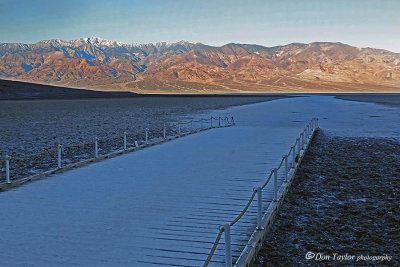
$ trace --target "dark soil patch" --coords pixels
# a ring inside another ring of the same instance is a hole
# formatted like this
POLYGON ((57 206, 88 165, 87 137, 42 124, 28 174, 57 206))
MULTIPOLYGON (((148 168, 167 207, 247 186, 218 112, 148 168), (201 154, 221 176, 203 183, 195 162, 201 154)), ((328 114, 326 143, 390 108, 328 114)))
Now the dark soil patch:
POLYGON ((316 136, 299 170, 271 231, 263 245, 254 266, 342 265, 352 266, 381 265, 400 266, 400 211, 399 207, 400 199, 400 142, 394 139, 374 138, 354 138, 332 137, 320 131, 316 136), (370 260, 360 259, 359 256, 392 256, 391 260, 380 260, 374 257, 370 260), (338 255, 347 255, 355 255, 355 259, 338 260, 338 255), (306 259, 307 252, 315 253, 314 259, 306 259), (315 257, 324 258, 316 261, 315 257))

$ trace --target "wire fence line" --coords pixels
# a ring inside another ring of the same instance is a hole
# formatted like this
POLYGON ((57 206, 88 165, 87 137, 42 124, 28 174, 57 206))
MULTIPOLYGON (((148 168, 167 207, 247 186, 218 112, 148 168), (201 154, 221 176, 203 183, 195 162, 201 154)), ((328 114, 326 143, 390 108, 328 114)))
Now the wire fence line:
POLYGON ((273 177, 273 200, 275 203, 278 199, 278 172, 284 165, 284 173, 285 181, 288 181, 289 177, 289 173, 292 168, 295 169, 298 164, 299 164, 300 152, 307 147, 315 131, 319 128, 318 123, 318 118, 313 118, 306 126, 294 143, 287 154, 283 155, 280 163, 277 168, 272 168, 265 182, 262 186, 255 188, 247 203, 241 212, 234 220, 219 227, 219 232, 202 267, 208 266, 221 239, 224 232, 225 234, 225 266, 232 267, 231 229, 231 227, 235 225, 245 214, 257 195, 257 220, 256 229, 263 229, 262 222, 263 211, 262 206, 262 191, 269 183, 273 177))
POLYGON ((146 146, 150 143, 190 133, 208 129, 230 126, 235 124, 233 116, 227 117, 215 117, 211 116, 211 118, 194 120, 169 124, 165 124, 161 127, 149 129, 131 133, 125 131, 123 134, 109 137, 99 138, 85 142, 65 145, 59 144, 54 148, 32 154, 26 155, 6 156, 0 160, 0 184, 9 183, 23 179, 32 175, 40 174, 49 171, 60 169, 65 166, 106 155, 115 152, 127 150, 131 148, 146 146))

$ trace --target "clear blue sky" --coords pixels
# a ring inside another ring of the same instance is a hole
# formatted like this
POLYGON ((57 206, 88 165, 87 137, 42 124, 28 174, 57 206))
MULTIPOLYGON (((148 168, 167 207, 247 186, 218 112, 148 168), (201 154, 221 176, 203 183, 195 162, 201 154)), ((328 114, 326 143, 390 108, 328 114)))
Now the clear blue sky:
POLYGON ((230 42, 258 44, 266 46, 282 45, 294 42, 337 41, 357 46, 382 48, 400 53, 400 0, 350 0, 344 1, 336 0, 279 0, 275 1, 261 0, 233 0, 229 1, 213 0, 116 0, 112 1, 98 0, 0 0, 0 42, 16 42, 31 43, 48 39, 74 39, 95 36, 118 41, 143 43, 163 41, 174 42, 184 40, 214 45, 222 45, 230 42))

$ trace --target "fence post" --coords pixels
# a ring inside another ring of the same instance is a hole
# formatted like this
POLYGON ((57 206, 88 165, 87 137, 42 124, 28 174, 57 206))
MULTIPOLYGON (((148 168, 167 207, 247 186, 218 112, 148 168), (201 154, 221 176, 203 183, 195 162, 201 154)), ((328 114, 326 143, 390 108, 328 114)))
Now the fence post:
POLYGON ((126 150, 127 150, 127 133, 125 130, 123 138, 123 149, 126 150))
POLYGON ((95 158, 99 157, 98 156, 98 139, 96 136, 95 141, 95 158))
POLYGON ((224 225, 225 239, 225 266, 228 267, 232 267, 232 257, 231 252, 232 254, 231 247, 231 232, 230 225, 231 224, 227 223, 224 225))
POLYGON ((210 122, 210 126, 212 129, 213 125, 213 117, 211 115, 210 122))
POLYGON ((148 130, 150 129, 146 128, 145 131, 145 141, 147 145, 148 143, 148 130))
POLYGON ((62 145, 60 144, 58 144, 58 168, 61 168, 62 166, 62 145))
POLYGON ((139 147, 138 141, 134 141, 135 147, 139 147))
POLYGON ((305 136, 304 131, 300 133, 300 140, 299 138, 300 142, 300 146, 302 150, 304 147, 304 138, 305 136))
POLYGON ((193 120, 191 120, 190 125, 190 132, 194 131, 193 130, 193 120))
POLYGON ((231 120, 232 125, 235 125, 234 118, 232 115, 231 120))
POLYGON ((179 123, 178 124, 178 134, 181 135, 181 127, 179 123))
POLYGON ((163 138, 165 141, 166 137, 166 126, 164 123, 163 132, 163 138))
POLYGON ((308 136, 308 124, 305 129, 304 127, 304 132, 307 140, 308 136))
POLYGON ((298 151, 297 152, 300 157, 300 138, 297 138, 298 151))
POLYGON ((221 117, 219 117, 218 120, 218 128, 220 128, 221 124, 221 117))
POLYGON ((6 182, 7 184, 11 183, 10 178, 10 161, 11 157, 7 155, 5 157, 5 164, 6 178, 6 182))
POLYGON ((295 165, 295 146, 291 146, 292 150, 292 167, 296 166, 295 165))
POLYGON ((285 162, 285 174, 286 180, 284 181, 288 181, 288 155, 284 155, 283 157, 285 162))
POLYGON ((278 194, 277 190, 278 192, 277 177, 277 169, 273 169, 274 171, 274 201, 277 201, 277 192, 278 194))
POLYGON ((258 209, 257 216, 257 230, 263 230, 262 223, 262 189, 263 188, 259 187, 254 190, 256 190, 258 199, 257 200, 258 209))

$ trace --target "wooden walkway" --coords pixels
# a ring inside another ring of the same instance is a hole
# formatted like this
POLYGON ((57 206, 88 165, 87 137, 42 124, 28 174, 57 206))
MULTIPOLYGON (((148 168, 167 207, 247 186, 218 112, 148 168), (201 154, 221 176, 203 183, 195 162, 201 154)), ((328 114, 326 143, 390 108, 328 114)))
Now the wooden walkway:
MULTIPOLYGON (((354 105, 366 112, 378 112, 379 106, 329 99, 330 104, 318 111, 312 101, 322 101, 319 97, 280 100, 233 108, 228 111, 235 116, 237 126, 210 130, 76 169, 7 191, 0 194, 0 206, 2 217, 0 221, 0 256, 5 266, 25 265, 46 266, 62 265, 103 266, 201 266, 206 258, 219 230, 219 226, 231 221, 239 214, 255 188, 264 182, 272 167, 276 167, 308 121, 315 116, 330 118, 329 110, 335 107, 349 107, 354 105)), ((245 246, 256 224, 256 201, 246 214, 232 229, 233 256, 235 261, 245 246)), ((224 264, 223 238, 210 264, 219 266, 224 264)), ((342 129, 334 114, 332 124, 324 123, 328 129, 342 129)), ((265 208, 272 198, 272 189, 263 194, 265 208)), ((356 114, 346 117, 343 128, 357 118, 356 114)), ((379 131, 391 128, 381 124, 379 131)), ((278 177, 284 179, 282 171, 278 177)), ((350 108, 344 112, 353 112, 350 108)), ((322 119, 320 126, 324 127, 322 119)))

